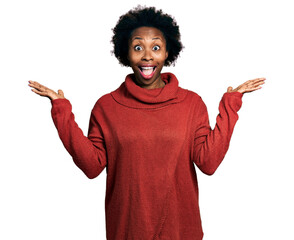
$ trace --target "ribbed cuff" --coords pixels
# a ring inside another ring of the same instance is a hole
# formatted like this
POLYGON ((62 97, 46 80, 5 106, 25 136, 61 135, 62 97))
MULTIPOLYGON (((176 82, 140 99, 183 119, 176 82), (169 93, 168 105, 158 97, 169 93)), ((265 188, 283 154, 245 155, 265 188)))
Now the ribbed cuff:
POLYGON ((52 100, 51 101, 52 106, 53 104, 56 105, 54 104, 58 104, 68 101, 69 103, 69 100, 65 98, 60 98, 52 100))
POLYGON ((231 93, 225 92, 222 99, 225 102, 223 103, 230 105, 236 112, 240 109, 242 105, 242 101, 243 93, 237 92, 229 92, 231 93))
POLYGON ((225 94, 237 97, 242 98, 243 97, 243 93, 237 92, 229 92, 231 93, 226 92, 225 94))
POLYGON ((52 114, 56 114, 62 112, 64 112, 65 109, 69 109, 71 112, 72 107, 70 101, 68 99, 64 98, 65 99, 57 99, 51 100, 52 107, 51 112, 52 110, 52 114))

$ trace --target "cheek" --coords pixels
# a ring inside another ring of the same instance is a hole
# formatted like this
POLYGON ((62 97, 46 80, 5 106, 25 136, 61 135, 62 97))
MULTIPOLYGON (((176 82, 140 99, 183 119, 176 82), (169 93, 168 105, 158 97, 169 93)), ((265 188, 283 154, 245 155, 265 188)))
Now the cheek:
POLYGON ((165 61, 167 57, 167 56, 166 52, 162 52, 158 57, 158 58, 163 65, 165 61))
POLYGON ((139 55, 131 51, 130 52, 129 50, 128 59, 131 63, 136 63, 140 57, 138 56, 139 55))

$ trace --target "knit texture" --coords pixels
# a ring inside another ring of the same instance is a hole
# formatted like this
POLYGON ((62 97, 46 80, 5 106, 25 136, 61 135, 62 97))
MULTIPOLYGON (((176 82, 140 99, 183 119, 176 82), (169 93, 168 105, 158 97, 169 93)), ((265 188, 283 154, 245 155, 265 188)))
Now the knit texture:
POLYGON ((204 173, 210 175, 214 173, 226 154, 235 124, 238 119, 237 112, 242 104, 242 94, 238 92, 224 94, 219 106, 219 112, 214 130, 210 126, 206 107, 200 96, 193 92, 180 87, 177 78, 172 73, 162 73, 161 77, 166 84, 163 88, 149 89, 141 88, 134 82, 134 74, 127 75, 124 82, 114 91, 104 95, 98 99, 91 112, 88 134, 87 138, 75 121, 70 102, 66 99, 51 100, 52 105, 51 114, 61 140, 77 166, 90 178, 96 178, 106 167, 107 181, 105 201, 106 227, 107 240, 201 240, 203 236, 201 220, 198 202, 198 188, 195 165, 204 173))

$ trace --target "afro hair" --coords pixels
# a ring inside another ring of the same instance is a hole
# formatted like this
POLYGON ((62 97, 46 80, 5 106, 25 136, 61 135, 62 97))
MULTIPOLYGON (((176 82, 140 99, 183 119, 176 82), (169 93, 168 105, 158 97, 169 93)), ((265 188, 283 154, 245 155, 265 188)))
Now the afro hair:
POLYGON ((112 52, 119 61, 120 64, 124 66, 131 66, 127 57, 128 56, 129 40, 133 31, 138 28, 143 26, 156 28, 160 30, 165 38, 166 42, 166 48, 168 52, 168 57, 165 62, 163 66, 169 66, 174 63, 178 57, 180 52, 183 48, 180 38, 179 26, 177 24, 174 18, 171 16, 162 12, 162 10, 156 10, 155 7, 143 7, 139 5, 120 17, 115 27, 112 29, 114 34, 111 41, 114 44, 112 52))

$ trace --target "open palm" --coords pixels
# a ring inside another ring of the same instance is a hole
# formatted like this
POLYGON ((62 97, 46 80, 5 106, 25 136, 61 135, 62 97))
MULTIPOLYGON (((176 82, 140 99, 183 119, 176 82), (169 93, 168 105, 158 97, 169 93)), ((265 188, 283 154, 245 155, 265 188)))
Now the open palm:
POLYGON ((32 90, 32 91, 41 96, 47 97, 51 99, 51 100, 60 99, 65 99, 64 94, 62 90, 58 90, 58 92, 53 91, 53 90, 46 87, 47 86, 42 85, 39 83, 38 82, 29 80, 29 86, 34 88, 32 90))
POLYGON ((260 89, 261 87, 260 85, 264 84, 264 82, 266 78, 257 78, 255 79, 246 81, 246 82, 238 86, 237 88, 233 89, 232 87, 228 87, 227 90, 227 92, 236 92, 245 93, 254 91, 260 89))

